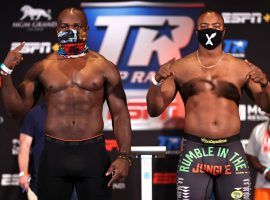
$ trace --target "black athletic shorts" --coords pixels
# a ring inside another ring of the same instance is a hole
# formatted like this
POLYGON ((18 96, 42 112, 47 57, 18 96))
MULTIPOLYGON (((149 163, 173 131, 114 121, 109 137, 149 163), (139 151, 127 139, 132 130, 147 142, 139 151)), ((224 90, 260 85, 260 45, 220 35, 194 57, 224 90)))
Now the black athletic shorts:
POLYGON ((216 199, 220 200, 241 199, 250 199, 251 189, 250 173, 247 160, 238 134, 229 138, 219 139, 207 139, 198 137, 188 134, 187 133, 184 137, 180 146, 180 157, 177 172, 177 200, 206 200, 210 199, 211 193, 213 192, 216 199))
POLYGON ((105 174, 110 165, 110 160, 105 148, 104 137, 100 136, 91 139, 78 142, 70 142, 59 140, 49 137, 45 137, 45 145, 40 160, 38 179, 38 200, 70 200, 74 186, 79 200, 111 200, 111 189, 107 185, 111 177, 106 177, 105 174))

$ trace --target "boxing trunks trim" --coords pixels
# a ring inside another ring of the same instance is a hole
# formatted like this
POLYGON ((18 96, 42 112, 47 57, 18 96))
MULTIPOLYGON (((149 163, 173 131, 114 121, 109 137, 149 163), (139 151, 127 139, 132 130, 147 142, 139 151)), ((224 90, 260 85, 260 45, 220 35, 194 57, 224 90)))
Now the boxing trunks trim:
POLYGON ((86 139, 80 140, 64 140, 56 138, 52 136, 46 134, 45 137, 45 139, 46 141, 58 144, 74 145, 87 144, 94 143, 100 141, 104 141, 104 134, 100 134, 86 139))
POLYGON ((237 134, 227 138, 216 139, 204 138, 199 137, 194 135, 188 134, 184 134, 184 138, 198 143, 215 145, 221 144, 225 144, 240 140, 240 134, 237 134))

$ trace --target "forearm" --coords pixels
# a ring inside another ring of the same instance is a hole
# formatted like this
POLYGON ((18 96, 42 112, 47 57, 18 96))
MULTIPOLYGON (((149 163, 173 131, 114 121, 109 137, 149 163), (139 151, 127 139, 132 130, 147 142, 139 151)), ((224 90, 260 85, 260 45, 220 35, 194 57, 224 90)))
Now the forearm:
POLYGON ((5 109, 10 116, 17 116, 21 115, 25 113, 25 109, 24 106, 23 101, 17 90, 14 85, 10 74, 6 76, 1 76, 2 78, 2 85, 1 89, 3 105, 5 109))
POLYGON ((119 149, 120 152, 129 154, 131 150, 131 131, 130 118, 127 108, 124 112, 122 109, 121 113, 113 115, 113 126, 115 137, 117 141, 119 149))
POLYGON ((247 157, 251 164, 254 169, 255 170, 260 173, 263 174, 263 173, 266 168, 266 166, 262 165, 256 157, 249 155, 247 155, 247 157))
POLYGON ((158 116, 164 111, 165 107, 164 103, 164 99, 161 92, 161 88, 158 86, 156 86, 152 84, 151 85, 148 91, 146 99, 147 101, 147 108, 148 112, 151 117, 155 117, 158 116))
POLYGON ((269 84, 264 88, 262 88, 262 92, 260 96, 260 102, 261 106, 259 107, 263 108, 261 109, 268 113, 270 112, 270 84, 269 84))
POLYGON ((18 161, 19 169, 20 172, 25 172, 23 173, 28 174, 28 169, 29 159, 29 155, 30 151, 29 148, 21 146, 20 149, 18 157, 18 161))

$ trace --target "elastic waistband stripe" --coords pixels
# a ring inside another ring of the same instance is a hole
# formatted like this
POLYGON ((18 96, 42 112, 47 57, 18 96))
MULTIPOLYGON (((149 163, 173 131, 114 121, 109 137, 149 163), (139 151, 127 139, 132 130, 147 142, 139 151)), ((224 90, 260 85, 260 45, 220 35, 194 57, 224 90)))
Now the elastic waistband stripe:
POLYGON ((237 134, 227 138, 214 139, 208 138, 204 138, 189 134, 184 134, 184 138, 192 141, 204 144, 213 144, 211 145, 220 144, 224 144, 240 140, 240 134, 237 134))

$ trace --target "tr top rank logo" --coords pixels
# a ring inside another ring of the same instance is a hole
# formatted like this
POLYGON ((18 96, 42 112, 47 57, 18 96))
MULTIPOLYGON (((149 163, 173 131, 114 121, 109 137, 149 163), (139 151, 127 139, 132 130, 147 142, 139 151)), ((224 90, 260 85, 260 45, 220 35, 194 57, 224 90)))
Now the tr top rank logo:
MULTIPOLYGON (((180 58, 195 50, 197 43, 196 35, 194 31, 194 23, 202 9, 203 4, 182 4, 138 2, 122 2, 120 3, 83 3, 81 4, 88 19, 88 23, 90 30, 88 37, 88 46, 103 55, 109 60, 118 66, 128 101, 128 106, 131 118, 131 125, 133 130, 154 130, 174 128, 175 124, 170 119, 176 119, 183 118, 184 114, 183 104, 180 98, 176 98, 168 107, 160 117, 152 118, 148 115, 146 108, 146 94, 151 78, 162 64, 173 58, 180 58)), ((112 124, 108 109, 105 105, 103 116, 105 130, 112 130, 112 124)))
POLYGON ((147 89, 149 86, 149 81, 154 73, 158 68, 162 64, 173 58, 180 58, 195 50, 197 43, 196 36, 194 32, 194 22, 201 11, 203 4, 183 4, 161 3, 126 2, 122 3, 81 3, 87 16, 89 25, 91 32, 88 37, 88 44, 90 48, 102 54, 109 60, 118 66, 120 70, 125 89, 147 89))

